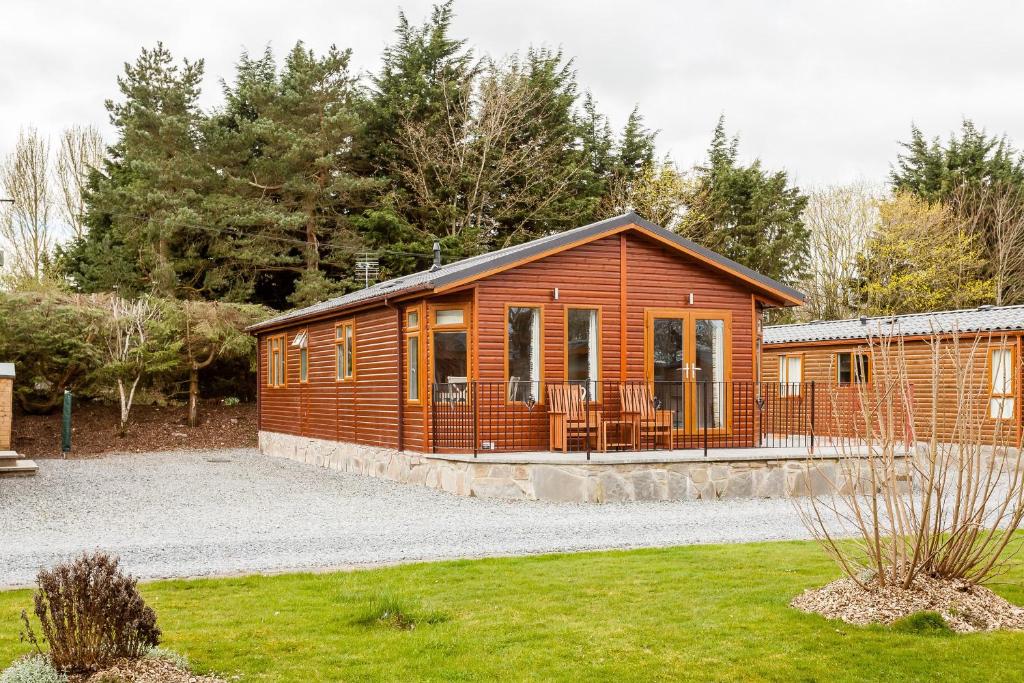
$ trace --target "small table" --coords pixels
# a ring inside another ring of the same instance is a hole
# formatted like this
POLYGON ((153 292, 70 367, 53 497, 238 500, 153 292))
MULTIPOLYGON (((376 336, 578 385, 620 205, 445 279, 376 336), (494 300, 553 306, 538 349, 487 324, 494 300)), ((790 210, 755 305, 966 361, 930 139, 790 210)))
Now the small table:
POLYGON ((603 420, 600 426, 598 450, 605 453, 609 447, 616 448, 629 447, 634 450, 638 449, 636 429, 636 423, 632 420, 603 420), (608 437, 609 426, 614 427, 617 440, 609 442, 608 437))

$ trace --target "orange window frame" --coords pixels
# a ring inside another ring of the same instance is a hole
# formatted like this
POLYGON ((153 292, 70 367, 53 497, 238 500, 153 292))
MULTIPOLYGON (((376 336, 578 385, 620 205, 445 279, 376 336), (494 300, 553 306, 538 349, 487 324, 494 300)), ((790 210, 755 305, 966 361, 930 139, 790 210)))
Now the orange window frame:
POLYGON ((277 335, 269 336, 267 340, 267 388, 282 388, 287 386, 287 367, 286 334, 282 333, 277 335))
POLYGON ((426 362, 425 344, 423 340, 424 322, 424 315, 423 306, 421 305, 406 310, 406 327, 404 337, 405 350, 404 357, 404 388, 403 393, 405 402, 410 405, 422 405, 426 389, 424 385, 424 369, 426 362), (412 381, 411 371, 413 356, 411 349, 412 339, 416 339, 416 359, 417 376, 415 386, 412 381), (414 385, 418 395, 414 398, 410 396, 411 390, 414 385))
POLYGON ((352 319, 335 324, 335 380, 341 382, 354 381, 356 377, 357 363, 357 346, 355 332, 355 321, 352 319))
MULTIPOLYGON (((1014 400, 1013 411, 1015 417, 1019 409, 1016 400, 1017 395, 1018 371, 1018 360, 1015 346, 1007 345, 993 346, 988 350, 987 377, 990 399, 1014 400), (993 357, 996 352, 1009 353, 1008 369, 1009 377, 1009 386, 1007 391, 996 391, 995 382, 995 365, 993 357)), ((992 418, 991 404, 986 412, 989 419, 993 420, 1006 418, 992 418)))
POLYGON ((791 353, 787 354, 783 353, 778 356, 778 374, 780 389, 780 396, 787 397, 798 397, 801 391, 805 369, 805 354, 801 353, 791 353), (792 358, 799 358, 799 377, 796 379, 789 377, 789 360, 792 358), (790 386, 795 384, 799 386, 790 386))
POLYGON ((299 366, 299 384, 305 384, 309 382, 309 333, 308 329, 303 329, 294 336, 305 335, 305 340, 303 344, 298 347, 299 357, 298 368, 299 366))
POLYGON ((842 386, 852 386, 858 384, 870 384, 873 373, 871 354, 866 352, 858 351, 843 351, 834 353, 836 364, 836 384, 842 386), (851 377, 850 382, 842 382, 840 376, 841 369, 840 362, 840 356, 850 356, 850 369, 851 377), (856 369, 860 366, 856 362, 856 357, 865 357, 864 367, 867 369, 867 377, 860 380, 860 375, 856 369))
POLYGON ((545 384, 546 347, 545 340, 545 305, 536 302, 522 303, 508 302, 504 306, 502 326, 503 344, 503 375, 505 384, 504 399, 505 405, 522 404, 524 401, 514 400, 509 400, 508 395, 509 384, 511 380, 509 373, 509 341, 508 326, 510 308, 529 308, 538 310, 539 340, 539 358, 537 400, 535 405, 543 405, 546 401, 544 388, 545 384))
POLYGON ((603 314, 602 307, 594 305, 565 305, 563 316, 563 375, 566 382, 573 381, 569 379, 569 316, 571 311, 594 311, 596 316, 596 330, 597 334, 596 347, 597 366, 596 370, 597 376, 589 380, 596 385, 595 395, 591 400, 596 403, 601 403, 603 399, 603 341, 602 320, 603 314))

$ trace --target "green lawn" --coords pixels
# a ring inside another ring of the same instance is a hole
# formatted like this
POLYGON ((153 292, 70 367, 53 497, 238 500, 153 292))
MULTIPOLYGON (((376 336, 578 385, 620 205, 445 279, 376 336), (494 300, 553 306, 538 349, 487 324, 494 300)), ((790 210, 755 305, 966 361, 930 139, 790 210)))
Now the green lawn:
MULTIPOLYGON (((813 543, 786 543, 696 547, 420 564, 348 573, 146 583, 143 593, 157 610, 167 646, 188 654, 201 669, 244 674, 243 680, 284 681, 388 680, 750 680, 821 681, 905 680, 1006 681, 1024 679, 1021 656, 1024 634, 1003 633, 956 636, 907 636, 881 628, 858 628, 790 610, 788 600, 804 588, 822 584, 837 576, 832 564, 813 543), (413 631, 360 623, 383 593, 390 595, 421 620, 413 631)), ((29 604, 29 591, 0 593, 0 664, 26 650, 18 641, 18 611, 29 604)), ((1016 569, 995 589, 1014 602, 1024 603, 1024 571, 1016 569)))

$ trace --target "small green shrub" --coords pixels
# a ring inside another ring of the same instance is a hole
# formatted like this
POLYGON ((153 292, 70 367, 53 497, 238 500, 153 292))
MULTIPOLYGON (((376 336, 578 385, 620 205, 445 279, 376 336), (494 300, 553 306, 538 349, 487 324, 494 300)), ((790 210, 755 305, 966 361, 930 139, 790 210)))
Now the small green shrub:
POLYGON ((377 595, 371 602, 365 612, 356 619, 355 623, 366 626, 383 626, 399 630, 413 630, 420 624, 433 624, 442 623, 451 619, 446 613, 437 611, 425 612, 416 606, 410 605, 407 599, 385 591, 377 595))
POLYGON ((893 630, 902 633, 918 635, 950 635, 954 633, 945 620, 937 611, 923 611, 908 615, 892 623, 893 630))
POLYGON ((161 646, 157 646, 150 649, 145 655, 147 658, 164 660, 169 662, 182 669, 190 669, 191 667, 189 658, 185 655, 161 646))
POLYGON ((137 581, 120 570, 118 560, 102 552, 81 555, 76 561, 60 563, 51 570, 41 570, 37 577, 38 588, 34 596, 34 614, 39 623, 42 636, 37 636, 26 612, 21 612, 25 628, 23 635, 36 649, 40 655, 46 654, 55 669, 67 673, 90 673, 106 668, 116 659, 141 657, 159 643, 160 631, 156 624, 156 614, 145 603, 137 588, 137 581), (42 649, 43 642, 49 646, 47 654, 42 649))
POLYGON ((239 398, 234 396, 231 396, 223 398, 222 402, 224 406, 231 407, 238 406, 241 402, 239 398))
POLYGON ((66 677, 55 669, 46 657, 39 654, 17 660, 0 674, 0 683, 66 683, 66 677))

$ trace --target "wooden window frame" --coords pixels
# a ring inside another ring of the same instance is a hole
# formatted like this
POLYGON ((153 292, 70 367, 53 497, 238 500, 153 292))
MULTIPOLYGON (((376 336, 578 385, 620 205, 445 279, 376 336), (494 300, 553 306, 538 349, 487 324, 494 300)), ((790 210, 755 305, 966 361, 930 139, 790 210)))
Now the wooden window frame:
MULTIPOLYGON (((596 383, 597 388, 595 397, 591 399, 591 403, 601 403, 603 399, 603 329, 603 307, 599 305, 574 305, 568 304, 564 306, 563 319, 563 375, 566 382, 575 381, 569 379, 569 313, 573 310, 581 310, 596 311, 597 319, 597 377, 590 380, 596 383)), ((504 322, 507 326, 507 312, 504 322)), ((542 349, 543 347, 543 328, 542 330, 542 349)), ((507 365, 507 351, 506 353, 506 367, 507 365)))
POLYGON ((840 351, 833 353, 836 367, 835 374, 837 386, 855 386, 859 384, 871 384, 872 379, 874 372, 871 354, 867 352, 855 350, 850 350, 846 351, 840 351), (850 356, 850 362, 851 382, 842 382, 840 379, 840 365, 839 358, 844 355, 850 356), (867 377, 866 381, 857 381, 857 365, 854 360, 854 356, 862 356, 866 357, 867 377))
POLYGON ((305 342, 303 346, 298 347, 299 355, 298 363, 299 373, 299 384, 309 384, 309 330, 306 328, 296 333, 295 336, 305 334, 305 342))
POLYGON ((538 320, 539 328, 539 358, 538 395, 536 405, 544 405, 546 401, 544 395, 546 354, 545 341, 545 307, 543 303, 535 302, 506 302, 504 306, 501 328, 503 340, 503 373, 505 388, 503 399, 505 405, 525 405, 525 402, 517 400, 508 400, 508 385, 510 381, 509 372, 509 346, 508 331, 509 309, 514 308, 533 308, 539 310, 538 320))
POLYGON ((986 408, 986 418, 991 421, 1015 421, 1019 410, 1017 398, 1018 368, 1017 350, 1016 345, 1007 345, 990 346, 987 353, 987 371, 986 376, 988 387, 989 404, 986 408), (1001 392, 997 393, 994 386, 994 368, 993 355, 997 352, 1009 352, 1009 374, 1010 384, 1009 391, 1005 393, 1001 392), (992 416, 991 401, 995 399, 1013 399, 1013 415, 1009 418, 992 416))
POLYGON ((267 387, 272 389, 287 388, 287 370, 288 366, 287 357, 287 333, 274 334, 267 337, 267 387), (275 370, 275 355, 281 355, 281 372, 279 378, 275 370))
MULTIPOLYGON (((421 329, 425 331, 423 350, 424 358, 429 359, 424 366, 427 373, 424 377, 424 388, 431 403, 435 402, 434 389, 436 370, 435 335, 439 332, 464 332, 466 336, 466 361, 467 383, 474 381, 474 357, 475 353, 472 329, 470 322, 471 302, 461 302, 441 303, 430 302, 426 304, 425 309, 426 316, 421 323, 421 329), (435 324, 438 310, 453 310, 458 309, 462 311, 463 322, 459 324, 452 323, 439 325, 435 324), (425 347, 429 344, 429 351, 425 347)), ((440 404, 447 404, 447 401, 436 401, 440 404)))
POLYGON ((782 353, 778 355, 778 375, 780 392, 780 396, 784 398, 799 398, 802 392, 802 387, 805 370, 805 364, 806 360, 805 353, 801 352, 797 353, 782 353), (789 358, 800 358, 800 376, 798 380, 792 381, 788 375, 788 364, 789 358), (791 391, 793 383, 799 385, 796 392, 791 391))
POLYGON ((424 321, 424 308, 421 304, 405 310, 406 329, 404 331, 404 348, 403 369, 404 373, 403 392, 403 399, 407 405, 423 405, 426 392, 424 370, 426 363, 426 353, 424 339, 425 326, 424 321), (414 399, 410 398, 409 391, 411 385, 410 381, 411 357, 409 351, 411 338, 416 338, 418 347, 417 352, 417 358, 419 377, 417 382, 418 398, 414 399), (418 319, 416 325, 409 324, 409 318, 414 312, 418 319))
POLYGON ((355 319, 353 318, 337 323, 334 327, 335 369, 335 382, 352 382, 356 380, 357 368, 357 350, 358 346, 356 339, 355 319), (349 334, 351 335, 351 349, 348 348, 349 334), (351 365, 347 359, 351 355, 351 365), (341 363, 341 358, 345 360, 344 364, 341 363))

